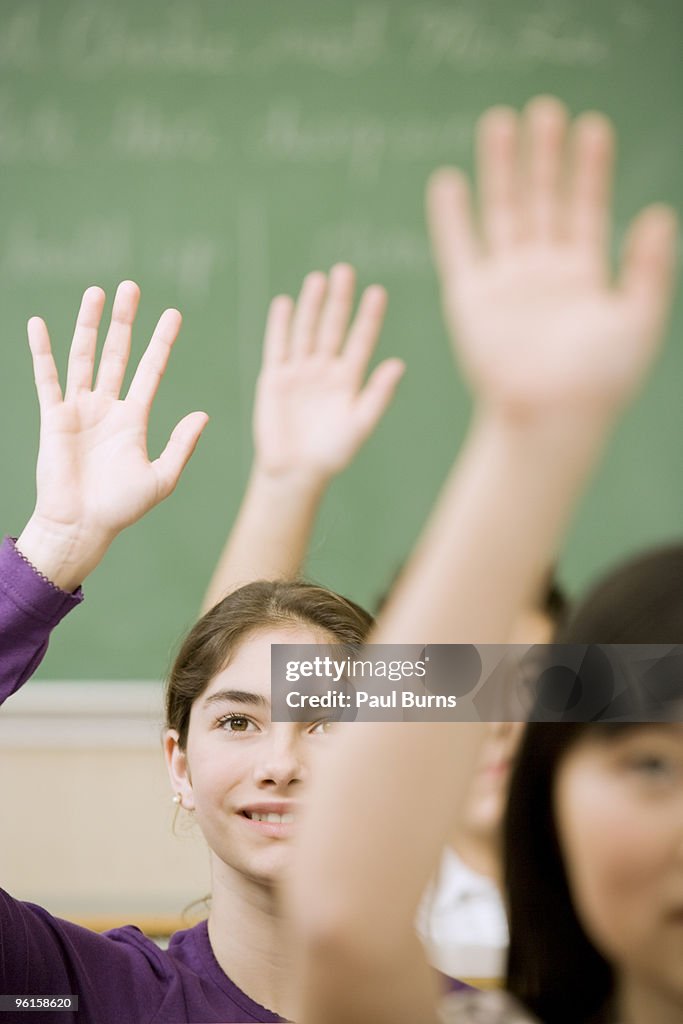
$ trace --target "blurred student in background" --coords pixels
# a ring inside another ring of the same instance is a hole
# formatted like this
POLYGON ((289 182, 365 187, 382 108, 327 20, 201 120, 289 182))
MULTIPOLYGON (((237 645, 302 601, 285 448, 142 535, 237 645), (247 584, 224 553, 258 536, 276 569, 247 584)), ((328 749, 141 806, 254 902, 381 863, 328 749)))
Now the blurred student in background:
MULTIPOLYGON (((486 737, 460 820, 444 850, 434 881, 430 885, 418 913, 417 926, 431 962, 449 976, 478 979, 498 979, 503 976, 508 944, 508 928, 502 890, 502 826, 511 770, 524 728, 523 722, 505 721, 485 726, 486 737)), ((541 599, 522 612, 513 627, 509 643, 542 644, 551 642, 567 609, 567 601, 552 573, 541 589, 541 599)))
MULTIPOLYGON (((208 921, 174 935, 166 951, 131 926, 98 935, 0 891, 1 985, 4 993, 77 994, 80 1008, 70 1018, 100 1023, 126 1021, 280 1021, 289 1015, 290 955, 278 892, 304 790, 319 748, 326 743, 326 722, 272 723, 270 719, 270 642, 337 642, 356 648, 366 636, 373 619, 357 605, 321 587, 303 583, 261 582, 234 591, 200 620, 187 637, 172 668, 168 686, 165 749, 176 805, 192 813, 208 843, 213 893, 208 921)), ((178 424, 160 458, 148 459, 146 422, 180 324, 178 311, 164 313, 124 399, 120 398, 139 296, 138 286, 126 281, 119 287, 95 382, 95 350, 105 293, 92 287, 84 295, 71 348, 64 396, 61 390, 45 324, 36 317, 28 324, 41 417, 36 509, 15 544, 8 537, 0 550, 0 700, 8 697, 30 677, 46 650, 50 630, 81 601, 80 585, 101 561, 114 539, 172 491, 207 421, 204 413, 193 413, 178 424)), ((294 474, 307 503, 318 498, 328 471, 343 464, 370 433, 388 403, 402 368, 396 360, 380 366, 363 387, 364 374, 383 320, 385 297, 381 288, 367 291, 351 328, 347 325, 353 296, 353 273, 345 266, 335 272, 329 291, 323 274, 308 279, 296 308, 288 299, 275 300, 267 328, 258 422, 270 457, 248 495, 253 507, 265 492, 267 535, 284 564, 293 553, 281 547, 278 531, 290 510, 280 502, 286 458, 297 444, 310 445, 313 464, 296 463, 294 474), (323 428, 324 417, 337 431, 337 450, 323 428), (312 403, 320 431, 307 419, 312 403), (325 460, 322 484, 317 459, 325 460)), ((237 564, 248 580, 264 572, 249 560, 267 557, 262 545, 237 564)), ((245 541, 243 516, 237 526, 237 552, 245 541)))

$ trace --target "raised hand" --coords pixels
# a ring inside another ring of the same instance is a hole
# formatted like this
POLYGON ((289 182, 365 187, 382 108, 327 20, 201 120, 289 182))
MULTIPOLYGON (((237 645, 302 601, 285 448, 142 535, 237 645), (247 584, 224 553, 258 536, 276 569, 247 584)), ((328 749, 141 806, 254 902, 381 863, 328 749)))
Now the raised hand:
POLYGON ((354 295, 354 271, 349 265, 337 264, 328 276, 313 272, 305 280, 296 306, 288 296, 279 296, 271 303, 265 334, 263 362, 257 385, 254 412, 255 457, 249 481, 239 512, 211 580, 203 604, 204 611, 241 584, 257 579, 294 578, 302 570, 322 497, 331 478, 347 466, 387 409, 404 367, 399 359, 383 361, 363 383, 382 325, 387 299, 383 289, 375 285, 364 292, 354 321, 349 327, 354 295))
POLYGON ((62 393, 45 322, 38 317, 29 320, 28 331, 41 417, 40 446, 37 464, 37 499, 34 513, 17 545, 33 563, 64 589, 73 589, 97 563, 115 536, 142 516, 172 492, 209 418, 202 411, 189 414, 177 424, 162 454, 151 462, 147 450, 147 427, 152 404, 182 320, 178 311, 166 309, 138 366, 125 399, 119 397, 129 357, 132 330, 139 299, 139 289, 133 282, 123 282, 118 289, 94 387, 93 380, 97 336, 105 299, 104 291, 92 286, 83 295, 70 352, 64 397, 62 393))
POLYGON ((349 327, 354 295, 354 271, 349 265, 339 264, 333 267, 328 280, 323 273, 311 273, 305 280, 296 306, 288 296, 278 296, 271 304, 265 335, 263 367, 258 381, 254 417, 256 459, 260 468, 270 473, 310 475, 326 480, 346 467, 377 424, 389 404, 404 368, 402 361, 392 358, 381 363, 363 383, 384 319, 387 295, 380 286, 372 286, 363 293, 354 322, 349 327))
POLYGON ((637 387, 658 346, 668 311, 673 273, 676 230, 674 212, 661 205, 644 209, 629 227, 617 280, 610 272, 610 196, 614 145, 611 125, 603 115, 591 113, 578 117, 571 126, 563 104, 547 96, 531 101, 520 118, 511 108, 492 108, 480 119, 477 135, 479 224, 476 228, 467 178, 457 170, 442 169, 431 179, 427 197, 428 217, 446 317, 460 362, 478 398, 487 403, 515 410, 564 406, 619 408, 637 387))

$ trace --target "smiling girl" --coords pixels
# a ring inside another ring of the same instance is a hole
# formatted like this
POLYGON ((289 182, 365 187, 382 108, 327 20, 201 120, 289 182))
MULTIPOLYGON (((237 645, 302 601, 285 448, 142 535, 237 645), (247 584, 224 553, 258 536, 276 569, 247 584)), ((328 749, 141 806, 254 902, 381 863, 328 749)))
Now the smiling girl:
POLYGON ((350 651, 361 645, 372 623, 370 616, 357 605, 321 587, 306 583, 281 581, 248 584, 227 597, 202 618, 186 638, 171 672, 167 690, 167 730, 165 747, 172 783, 180 805, 193 814, 209 846, 212 886, 209 920, 192 930, 200 943, 239 987, 265 1006, 286 1007, 292 984, 288 933, 281 906, 280 884, 291 855, 291 842, 319 749, 326 744, 327 722, 271 722, 271 644, 341 643, 350 651))
MULTIPOLYGON (((58 1021, 110 1022, 277 1021, 288 1015, 289 948, 277 894, 299 806, 317 750, 326 742, 324 723, 272 723, 270 717, 270 643, 277 642, 360 644, 372 619, 356 605, 318 586, 278 582, 247 585, 218 604, 189 632, 172 670, 168 686, 165 749, 176 801, 194 815, 209 844, 213 889, 209 921, 173 936, 168 950, 162 950, 135 928, 125 927, 100 935, 51 916, 48 911, 0 892, 0 989, 3 993, 78 996, 79 1010, 53 1016, 58 1021)), ((0 700, 9 696, 32 674, 46 649, 50 630, 83 598, 79 586, 95 568, 119 532, 138 519, 172 491, 208 417, 196 412, 180 422, 160 458, 150 462, 146 445, 147 424, 152 402, 181 322, 176 310, 163 314, 124 400, 120 396, 139 296, 137 286, 125 281, 118 289, 95 383, 93 377, 97 332, 104 304, 104 292, 92 287, 84 295, 71 348, 65 394, 61 392, 45 324, 34 318, 28 328, 42 418, 35 512, 16 543, 7 538, 0 550, 0 700)), ((357 323, 349 400, 360 392, 364 353, 369 357, 383 313, 383 294, 357 323)), ((380 414, 398 374, 377 381, 360 406, 361 424, 345 422, 362 436, 380 414)), ((279 316, 279 329, 267 335, 280 371, 297 377, 297 370, 285 364, 290 318, 279 316)))

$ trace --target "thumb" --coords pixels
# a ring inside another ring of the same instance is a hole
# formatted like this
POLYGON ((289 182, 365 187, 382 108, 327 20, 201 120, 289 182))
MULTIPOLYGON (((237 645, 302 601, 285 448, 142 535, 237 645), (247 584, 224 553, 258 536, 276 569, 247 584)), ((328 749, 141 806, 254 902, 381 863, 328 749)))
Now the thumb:
POLYGON ((396 391, 399 382, 405 371, 405 364, 402 360, 395 358, 383 362, 375 368, 357 400, 355 412, 356 420, 363 441, 371 434, 386 411, 396 391))
POLYGON ((160 456, 152 464, 157 474, 161 501, 170 495, 176 486, 182 472, 194 451, 203 430, 208 422, 209 418, 205 412, 193 412, 182 419, 173 430, 168 442, 160 456))
POLYGON ((620 282, 623 293, 648 332, 656 341, 665 324, 671 300, 676 259, 677 225, 676 215, 673 209, 662 205, 652 205, 641 212, 631 225, 625 240, 620 282))

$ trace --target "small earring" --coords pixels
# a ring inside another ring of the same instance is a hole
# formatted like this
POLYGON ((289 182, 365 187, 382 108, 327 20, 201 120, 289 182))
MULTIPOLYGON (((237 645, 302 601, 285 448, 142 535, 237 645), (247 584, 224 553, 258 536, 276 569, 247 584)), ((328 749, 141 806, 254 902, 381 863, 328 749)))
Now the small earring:
POLYGON ((172 802, 178 806, 182 805, 182 796, 180 792, 177 793, 172 796, 172 802))

